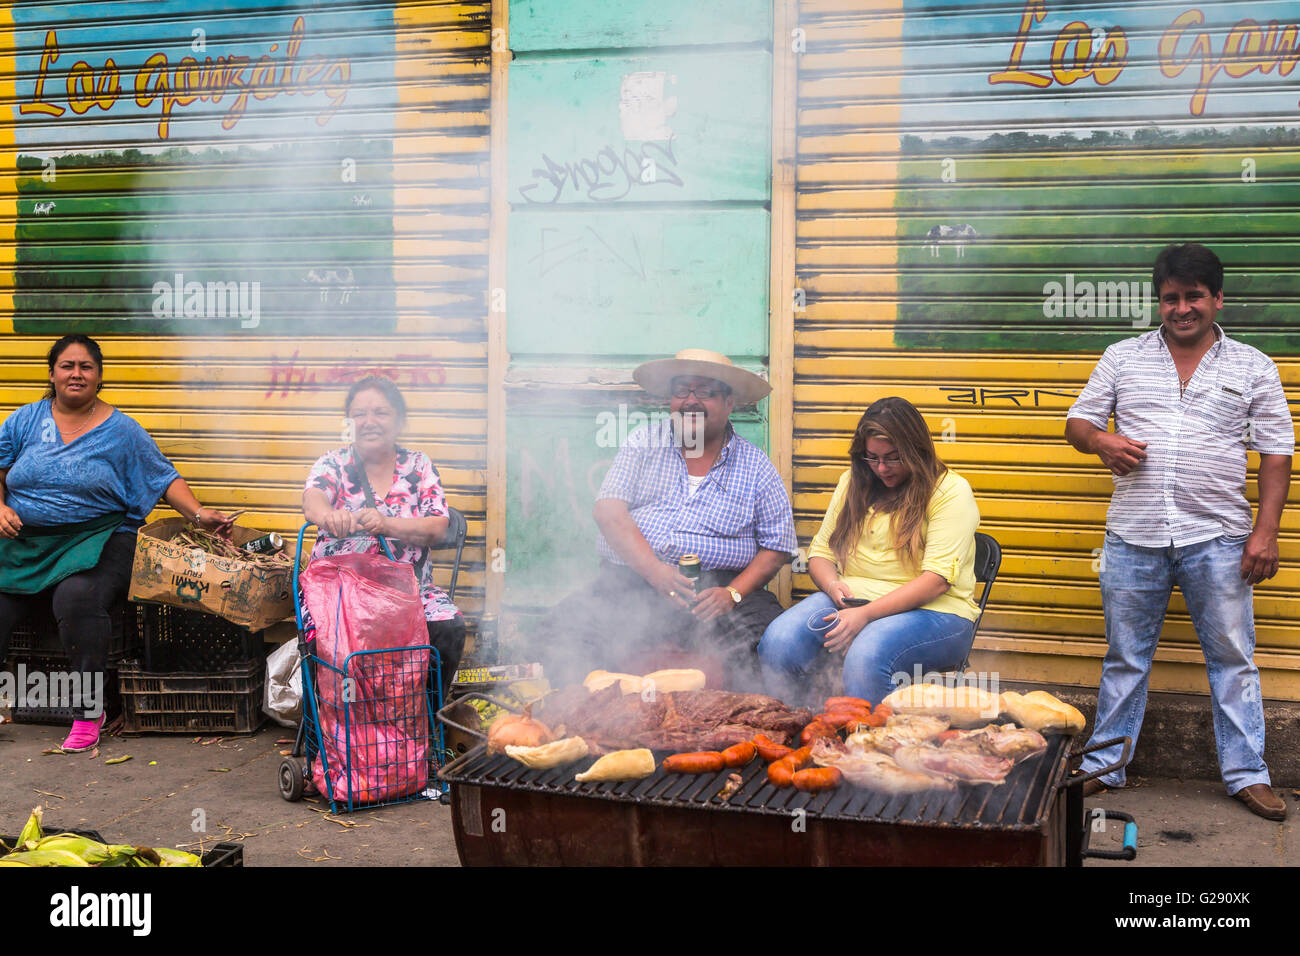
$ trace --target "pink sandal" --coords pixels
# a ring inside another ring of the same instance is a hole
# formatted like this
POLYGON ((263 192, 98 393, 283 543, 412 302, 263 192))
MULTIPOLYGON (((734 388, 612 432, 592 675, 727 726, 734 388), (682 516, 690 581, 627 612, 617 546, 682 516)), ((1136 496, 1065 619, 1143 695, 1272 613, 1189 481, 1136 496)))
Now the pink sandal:
POLYGON ((88 751, 98 745, 102 726, 105 720, 102 713, 98 718, 92 721, 82 720, 75 720, 71 730, 64 742, 61 749, 66 753, 78 753, 88 751))

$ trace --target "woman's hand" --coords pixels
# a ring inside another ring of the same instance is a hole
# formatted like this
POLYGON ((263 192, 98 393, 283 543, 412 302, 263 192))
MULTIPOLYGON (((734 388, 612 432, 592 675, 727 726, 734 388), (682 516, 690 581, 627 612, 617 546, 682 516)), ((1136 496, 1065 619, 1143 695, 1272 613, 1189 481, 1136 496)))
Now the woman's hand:
POLYGON ((229 518, 219 510, 203 507, 194 514, 193 523, 206 530, 215 532, 225 537, 229 537, 231 528, 234 522, 234 518, 229 518))
POLYGON ((356 528, 356 515, 352 512, 345 509, 328 510, 317 524, 335 538, 343 538, 352 535, 356 528))
POLYGON ((22 523, 15 511, 6 505, 0 504, 0 537, 9 538, 15 538, 22 527, 22 523))
MULTIPOLYGON (((829 651, 845 654, 859 633, 873 618, 868 606, 853 608, 847 608, 839 611, 839 617, 835 625, 825 636, 824 646, 829 651)), ((822 619, 827 622, 832 616, 828 614, 822 619)))
POLYGON ((374 508, 364 508, 355 513, 355 524, 356 528, 369 534, 380 536, 389 536, 387 518, 374 508))
POLYGON ((837 608, 842 609, 846 607, 844 600, 854 596, 848 585, 842 580, 837 579, 823 590, 830 597, 837 608))

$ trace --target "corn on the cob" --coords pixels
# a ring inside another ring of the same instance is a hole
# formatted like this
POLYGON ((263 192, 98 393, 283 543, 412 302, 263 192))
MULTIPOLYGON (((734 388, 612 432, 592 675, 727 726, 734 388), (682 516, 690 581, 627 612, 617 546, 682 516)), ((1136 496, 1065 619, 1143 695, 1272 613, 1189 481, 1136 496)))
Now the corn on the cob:
POLYGON ((65 833, 42 838, 36 845, 36 851, 53 850, 60 850, 72 853, 84 859, 88 864, 99 865, 111 858, 110 848, 103 843, 69 833, 65 833))
POLYGON ((43 817, 43 806, 38 806, 33 809, 29 818, 19 834, 16 850, 23 850, 29 842, 34 845, 42 839, 41 824, 43 817))
POLYGON ((91 867, 90 863, 73 853, 62 850, 53 849, 49 850, 37 850, 21 851, 9 854, 4 859, 10 863, 16 862, 36 866, 91 867))
POLYGON ((161 865, 165 867, 178 866, 197 867, 201 866, 201 858, 195 855, 181 850, 163 847, 153 848, 162 860, 161 865))

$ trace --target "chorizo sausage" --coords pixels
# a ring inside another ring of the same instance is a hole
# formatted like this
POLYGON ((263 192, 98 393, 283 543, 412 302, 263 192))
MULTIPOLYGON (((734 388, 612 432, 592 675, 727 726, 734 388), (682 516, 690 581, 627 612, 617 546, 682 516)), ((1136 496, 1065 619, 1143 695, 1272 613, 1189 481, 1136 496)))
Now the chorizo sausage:
POLYGON ((882 704, 881 706, 877 707, 873 713, 882 715, 887 718, 894 715, 894 710, 887 705, 882 704))
POLYGON ((811 753, 812 749, 811 746, 803 746, 782 759, 789 762, 792 768, 796 771, 801 769, 811 762, 812 757, 811 753))
POLYGON ((752 761, 757 753, 756 745, 750 741, 744 741, 722 751, 725 766, 729 768, 737 768, 744 767, 752 761))
POLYGON ((810 744, 813 740, 823 737, 835 736, 837 732, 835 727, 820 720, 814 719, 811 723, 806 726, 801 734, 800 741, 803 744, 810 744))
POLYGON ((753 741, 758 753, 764 761, 771 763, 784 757, 793 752, 792 748, 775 743, 767 735, 759 734, 754 737, 753 741))
POLYGON ((792 782, 796 789, 808 792, 814 792, 833 789, 839 786, 843 779, 842 772, 836 767, 817 767, 801 770, 793 774, 792 782))
POLYGON ((722 752, 695 752, 673 755, 664 759, 663 770, 670 773, 703 773, 719 771, 725 768, 725 762, 722 752))
POLYGON ((842 729, 852 722, 863 720, 870 715, 866 710, 838 710, 833 712, 820 714, 815 718, 837 729, 842 729))
POLYGON ((795 769, 788 756, 777 760, 770 764, 767 769, 767 776, 770 783, 776 788, 784 788, 792 786, 795 769))
POLYGON ((829 711, 843 708, 856 709, 862 708, 870 711, 872 704, 868 701, 860 697, 838 696, 828 698, 825 702, 825 709, 829 711))

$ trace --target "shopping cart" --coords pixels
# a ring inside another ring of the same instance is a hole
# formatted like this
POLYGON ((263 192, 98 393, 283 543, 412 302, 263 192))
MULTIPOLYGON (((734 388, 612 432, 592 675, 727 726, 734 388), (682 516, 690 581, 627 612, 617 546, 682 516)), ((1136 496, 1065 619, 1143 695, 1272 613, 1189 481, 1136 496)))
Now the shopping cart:
MULTIPOLYGON (((323 778, 338 781, 325 794, 334 813, 423 799, 439 800, 444 786, 435 778, 444 758, 443 730, 435 715, 441 708, 441 662, 438 650, 429 644, 359 651, 348 654, 340 665, 322 658, 307 640, 304 627, 299 561, 295 566, 293 580, 302 684, 303 710, 293 751, 280 764, 278 776, 280 795, 289 802, 301 799, 313 774, 313 765, 319 760, 323 778)), ((297 554, 302 555, 305 534, 311 523, 301 526, 297 541, 297 554)), ((378 538, 387 558, 394 558, 386 541, 378 538)))

